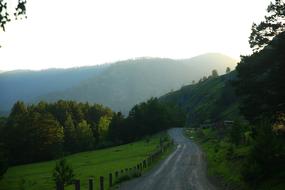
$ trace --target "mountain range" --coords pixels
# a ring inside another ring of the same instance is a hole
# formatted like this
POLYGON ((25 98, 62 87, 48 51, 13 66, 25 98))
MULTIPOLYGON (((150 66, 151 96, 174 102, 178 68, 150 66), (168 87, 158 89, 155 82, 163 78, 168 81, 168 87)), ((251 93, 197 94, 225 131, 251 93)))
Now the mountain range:
POLYGON ((105 64, 98 66, 93 66, 65 69, 51 69, 40 71, 13 71, 0 73, 0 111, 3 113, 8 112, 13 104, 18 100, 22 100, 29 103, 34 103, 42 100, 52 102, 61 99, 104 104, 116 111, 121 111, 126 114, 132 106, 151 97, 158 97, 192 83, 193 80, 197 81, 204 76, 210 75, 212 70, 216 69, 220 75, 226 72, 226 67, 235 68, 237 61, 225 55, 214 53, 208 53, 188 59, 183 59, 177 60, 165 58, 140 58, 121 61, 111 64, 105 64))

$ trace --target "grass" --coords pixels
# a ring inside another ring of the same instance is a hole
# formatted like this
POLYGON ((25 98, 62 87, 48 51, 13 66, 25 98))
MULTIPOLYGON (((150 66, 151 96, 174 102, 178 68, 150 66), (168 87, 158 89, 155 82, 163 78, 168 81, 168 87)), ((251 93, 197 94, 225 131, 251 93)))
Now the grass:
POLYGON ((208 175, 218 181, 218 185, 222 187, 220 188, 227 187, 231 187, 231 189, 248 189, 247 185, 246 185, 242 179, 241 173, 243 160, 246 155, 247 155, 249 150, 247 146, 237 146, 233 147, 232 143, 222 140, 217 140, 214 130, 208 129, 204 129, 199 131, 191 129, 186 129, 185 132, 186 136, 190 137, 196 141, 202 148, 206 154, 207 162, 207 167, 208 175))
MULTIPOLYGON (((159 146, 159 140, 161 136, 166 136, 166 132, 152 137, 148 140, 143 140, 128 144, 105 149, 80 153, 72 155, 66 157, 67 161, 72 165, 77 179, 81 179, 81 189, 87 189, 88 181, 89 177, 94 177, 95 181, 95 189, 99 189, 99 176, 105 176, 105 185, 108 190, 108 173, 127 168, 131 168, 144 159, 159 146)), ((52 161, 30 164, 11 167, 0 182, 0 190, 46 190, 50 190, 55 189, 55 185, 52 179, 52 171, 55 165, 56 160, 52 160, 52 161)), ((69 186, 64 189, 74 189, 74 186, 69 186)))
MULTIPOLYGON (((225 139, 219 140, 218 141, 214 129, 200 129, 196 130, 189 128, 185 130, 185 135, 192 139, 200 145, 205 153, 206 153, 208 170, 208 174, 210 177, 214 177, 215 181, 219 181, 218 184, 221 189, 244 190, 251 190, 254 188, 247 185, 243 179, 241 172, 242 173, 244 162, 249 153, 250 149, 250 145, 233 145, 225 139)), ((285 174, 285 172, 275 176, 271 176, 270 179, 265 179, 254 189, 263 190, 281 190, 285 189, 285 184, 282 178, 285 174)))

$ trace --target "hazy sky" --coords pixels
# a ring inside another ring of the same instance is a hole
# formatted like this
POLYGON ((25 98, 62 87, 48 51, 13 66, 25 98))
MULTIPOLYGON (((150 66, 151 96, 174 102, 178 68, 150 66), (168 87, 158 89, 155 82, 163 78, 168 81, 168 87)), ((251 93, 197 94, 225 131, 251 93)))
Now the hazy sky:
POLYGON ((248 39, 252 22, 261 20, 266 12, 266 8, 271 0, 28 0, 28 19, 8 24, 6 33, 0 31, 0 44, 4 47, 0 48, 0 70, 29 69, 43 69, 53 67, 62 68, 98 64, 131 58, 147 56, 156 57, 187 58, 208 52, 220 52, 238 59, 240 54, 250 54, 248 39))

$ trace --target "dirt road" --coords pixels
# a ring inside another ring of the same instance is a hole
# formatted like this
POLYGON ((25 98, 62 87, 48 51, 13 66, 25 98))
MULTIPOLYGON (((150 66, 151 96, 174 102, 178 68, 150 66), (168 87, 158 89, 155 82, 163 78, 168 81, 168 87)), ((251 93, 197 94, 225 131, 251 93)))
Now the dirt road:
POLYGON ((123 183, 119 189, 122 190, 217 190, 207 179, 206 174, 205 163, 202 157, 202 153, 198 146, 190 140, 183 136, 183 129, 179 128, 175 128, 168 131, 170 135, 174 140, 177 145, 177 147, 173 153, 166 159, 159 164, 150 171, 141 177, 127 182, 123 183))

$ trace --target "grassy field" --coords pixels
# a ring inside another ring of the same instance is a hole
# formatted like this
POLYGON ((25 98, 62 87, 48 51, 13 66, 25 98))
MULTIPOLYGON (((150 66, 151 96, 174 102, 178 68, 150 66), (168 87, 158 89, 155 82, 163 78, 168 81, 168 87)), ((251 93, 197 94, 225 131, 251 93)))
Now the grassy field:
MULTIPOLYGON (((143 140, 129 144, 114 147, 105 149, 80 153, 72 155, 66 157, 67 161, 72 165, 77 179, 81 179, 81 189, 87 189, 87 181, 91 175, 95 178, 95 189, 99 189, 98 179, 99 181, 99 176, 103 176, 107 179, 108 174, 117 170, 132 167, 146 158, 148 154, 154 151, 159 146, 159 140, 161 136, 166 136, 166 132, 149 138, 149 141, 143 140)), ((51 161, 11 167, 0 182, 0 190, 51 190, 56 188, 52 179, 52 171, 55 165, 55 160, 51 161)), ((75 188, 70 186, 65 189, 73 189, 75 188)), ((107 180, 105 180, 105 181, 107 185, 107 180)))

